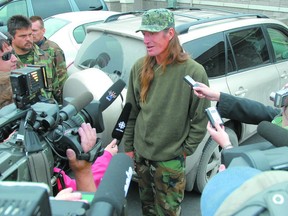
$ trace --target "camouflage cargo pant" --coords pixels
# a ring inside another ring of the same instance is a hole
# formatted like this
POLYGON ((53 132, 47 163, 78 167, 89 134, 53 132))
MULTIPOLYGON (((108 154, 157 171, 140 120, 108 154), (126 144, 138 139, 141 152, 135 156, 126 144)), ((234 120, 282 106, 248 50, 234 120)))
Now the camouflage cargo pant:
POLYGON ((135 153, 136 172, 139 178, 138 182, 139 184, 139 190, 140 198, 142 206, 142 211, 143 215, 147 216, 154 215, 161 216, 168 215, 172 216, 181 214, 181 207, 180 205, 184 197, 185 183, 185 163, 184 156, 179 156, 171 160, 165 161, 151 161, 146 159, 135 153))

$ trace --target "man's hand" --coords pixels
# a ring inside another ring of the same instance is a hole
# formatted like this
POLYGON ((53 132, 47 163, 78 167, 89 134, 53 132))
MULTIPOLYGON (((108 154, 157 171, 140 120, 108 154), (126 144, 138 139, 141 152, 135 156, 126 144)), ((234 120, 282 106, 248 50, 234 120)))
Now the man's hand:
POLYGON ((79 136, 80 134, 81 141, 81 145, 85 153, 89 152, 93 147, 95 145, 97 138, 96 129, 91 127, 90 123, 83 123, 79 129, 78 130, 79 136))
MULTIPOLYGON (((96 187, 94 181, 93 174, 91 168, 92 164, 89 162, 85 160, 77 160, 75 152, 71 149, 67 149, 66 154, 69 161, 69 165, 75 176, 78 191, 96 192, 96 187)), ((79 129, 78 132, 80 136, 81 141, 81 145, 85 153, 91 150, 96 143, 97 136, 95 128, 92 128, 90 124, 88 123, 83 123, 79 129)))
POLYGON ((220 92, 213 90, 206 85, 202 83, 197 82, 198 85, 194 87, 193 86, 194 93, 197 97, 202 98, 206 98, 207 100, 214 101, 219 101, 220 97, 220 92))
MULTIPOLYGON (((92 149, 96 142, 97 137, 96 130, 94 127, 93 129, 89 123, 83 123, 79 129, 78 130, 79 136, 80 134, 81 144, 82 148, 85 153, 89 152, 92 149)), ((89 170, 87 169, 91 169, 91 163, 87 162, 89 161, 81 160, 77 160, 75 152, 71 149, 67 149, 66 154, 68 158, 70 167, 71 168, 73 172, 83 171, 84 169, 89 170)))

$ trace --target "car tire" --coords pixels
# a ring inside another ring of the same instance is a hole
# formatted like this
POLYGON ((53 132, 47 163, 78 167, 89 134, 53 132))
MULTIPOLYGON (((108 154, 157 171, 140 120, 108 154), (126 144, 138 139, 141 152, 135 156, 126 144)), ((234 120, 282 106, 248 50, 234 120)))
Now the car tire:
MULTIPOLYGON (((221 163, 221 147, 210 137, 205 145, 204 150, 203 148, 203 153, 200 159, 197 172, 195 190, 201 193, 209 179, 210 179, 218 173, 218 170, 221 163)), ((233 130, 226 126, 225 130, 229 136, 231 143, 234 147, 238 147, 238 139, 236 134, 233 130)))

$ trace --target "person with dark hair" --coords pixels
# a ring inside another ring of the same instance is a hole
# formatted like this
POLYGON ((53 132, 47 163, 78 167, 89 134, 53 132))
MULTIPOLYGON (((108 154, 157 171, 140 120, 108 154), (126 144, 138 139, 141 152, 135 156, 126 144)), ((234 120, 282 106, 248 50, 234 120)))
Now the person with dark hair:
POLYGON ((0 89, 1 93, 0 102, 0 108, 1 108, 9 104, 13 103, 12 93, 12 89, 10 81, 10 77, 11 71, 17 68, 17 59, 15 55, 13 53, 13 49, 10 43, 9 44, 9 39, 5 34, 1 33, 0 34, 0 89))
POLYGON ((18 59, 17 65, 18 69, 27 65, 45 65, 46 67, 47 86, 41 92, 44 97, 49 98, 54 98, 58 103, 62 104, 62 99, 63 83, 57 72, 53 57, 39 48, 33 41, 32 30, 32 25, 31 21, 27 17, 20 15, 14 15, 8 20, 7 25, 8 31, 12 37, 12 46, 15 52, 18 59))
POLYGON ((60 86, 64 86, 64 84, 68 77, 66 65, 65 56, 63 51, 58 44, 52 41, 47 39, 44 35, 46 30, 44 24, 43 19, 39 16, 31 16, 30 19, 32 23, 32 30, 33 42, 41 49, 49 54, 53 59, 56 69, 60 86))
POLYGON ((187 75, 208 85, 208 77, 203 67, 195 61, 183 50, 175 29, 174 15, 170 10, 161 8, 146 11, 142 16, 142 22, 139 31, 143 34, 147 55, 136 62, 132 68, 128 85, 126 102, 133 104, 123 139, 126 154, 135 160, 136 172, 138 176, 139 191, 143 215, 181 215, 181 203, 184 197, 185 183, 185 159, 187 155, 192 155, 206 134, 207 119, 203 110, 210 106, 209 100, 201 100, 195 96, 188 85, 182 79, 187 75))

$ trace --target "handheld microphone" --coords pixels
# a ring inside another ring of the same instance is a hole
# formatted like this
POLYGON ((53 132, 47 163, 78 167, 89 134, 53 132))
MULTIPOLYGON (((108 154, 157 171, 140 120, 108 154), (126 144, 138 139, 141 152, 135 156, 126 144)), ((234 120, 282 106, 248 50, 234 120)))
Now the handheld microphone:
POLYGON ((124 132, 126 128, 128 120, 132 107, 131 103, 126 103, 120 115, 112 132, 112 138, 114 138, 118 140, 118 144, 120 142, 124 134, 124 132))
POLYGON ((125 198, 128 192, 128 191, 132 177, 133 171, 132 167, 133 163, 132 159, 124 153, 117 153, 112 159, 96 192, 93 200, 91 204, 91 208, 89 210, 88 216, 99 215, 104 216, 108 216, 116 214, 116 215, 120 215, 123 209, 125 202, 125 198))
POLYGON ((281 127, 270 122, 266 121, 262 121, 258 126, 257 128, 257 132, 260 136, 264 138, 268 141, 272 143, 274 146, 279 147, 288 146, 288 130, 281 127))
POLYGON ((61 109, 59 114, 62 121, 66 121, 68 119, 72 116, 76 115, 79 112, 90 103, 93 99, 94 98, 92 93, 90 92, 85 92, 81 94, 81 95, 74 99, 67 105, 62 109, 61 109))
POLYGON ((102 111, 103 111, 113 103, 116 98, 120 95, 126 84, 125 83, 122 79, 118 79, 103 95, 99 100, 100 102, 100 106, 102 111))

